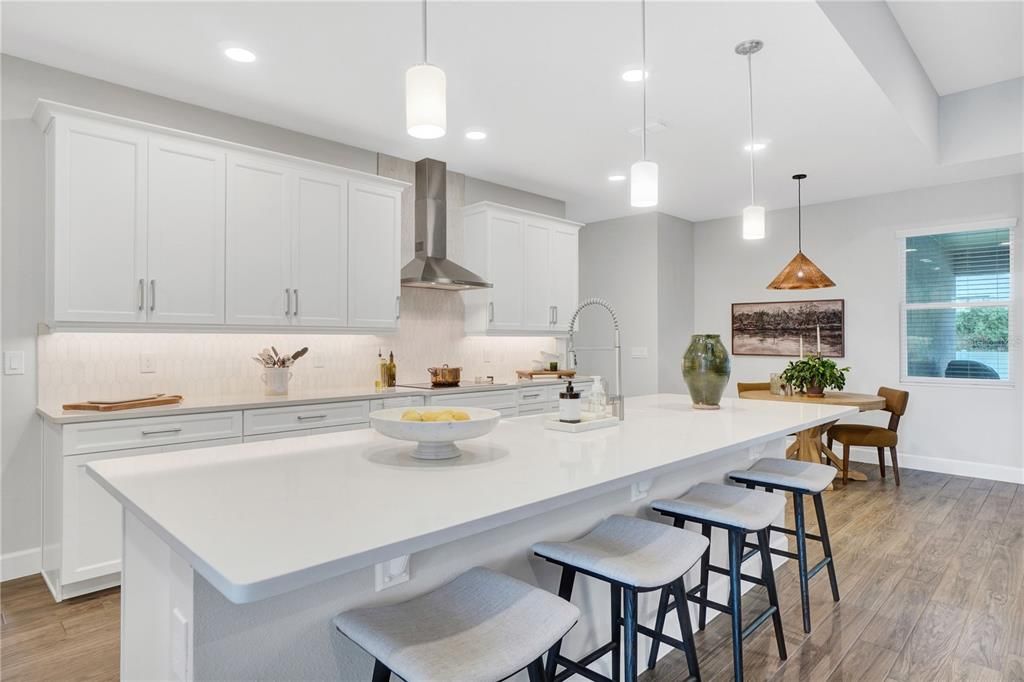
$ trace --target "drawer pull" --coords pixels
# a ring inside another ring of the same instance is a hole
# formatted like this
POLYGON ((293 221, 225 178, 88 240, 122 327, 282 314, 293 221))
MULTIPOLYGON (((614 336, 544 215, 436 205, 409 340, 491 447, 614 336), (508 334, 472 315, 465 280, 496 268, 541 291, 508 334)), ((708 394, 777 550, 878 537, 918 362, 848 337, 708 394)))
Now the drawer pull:
POLYGON ((177 427, 173 428, 154 430, 142 430, 142 436, 161 435, 178 433, 182 431, 182 427, 177 427))
POLYGON ((296 419, 300 421, 309 420, 318 420, 327 418, 327 414, 320 414, 316 415, 298 415, 296 419))
POLYGON ((522 398, 527 399, 532 399, 539 398, 541 394, 537 393, 533 393, 531 394, 524 394, 523 393, 522 398))

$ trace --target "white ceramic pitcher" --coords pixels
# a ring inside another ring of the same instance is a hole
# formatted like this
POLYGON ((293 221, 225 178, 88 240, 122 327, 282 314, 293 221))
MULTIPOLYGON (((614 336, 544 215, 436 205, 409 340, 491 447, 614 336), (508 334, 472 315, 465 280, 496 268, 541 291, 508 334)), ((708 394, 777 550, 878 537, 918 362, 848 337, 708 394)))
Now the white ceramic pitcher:
POLYGON ((292 372, 287 368, 265 368, 261 379, 265 385, 265 395, 287 395, 289 382, 292 377, 292 372))

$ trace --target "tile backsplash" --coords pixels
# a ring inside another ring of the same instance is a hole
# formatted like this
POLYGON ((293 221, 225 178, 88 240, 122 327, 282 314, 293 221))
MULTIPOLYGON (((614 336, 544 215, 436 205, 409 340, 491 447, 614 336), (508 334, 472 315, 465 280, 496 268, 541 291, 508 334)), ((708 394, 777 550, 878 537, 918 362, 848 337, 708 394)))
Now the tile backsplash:
POLYGON ((45 405, 65 402, 161 392, 182 394, 189 398, 248 395, 262 392, 261 369, 251 358, 259 349, 273 345, 283 353, 307 345, 311 352, 295 364, 291 386, 295 392, 371 388, 377 376, 377 348, 395 353, 399 382, 429 382, 427 367, 445 363, 463 368, 463 381, 491 374, 498 381, 513 381, 515 369, 530 368, 542 351, 557 352, 554 338, 476 337, 463 335, 463 300, 459 293, 403 288, 401 329, 396 333, 382 336, 287 333, 55 333, 38 337, 39 402, 45 405), (140 374, 141 354, 152 354, 156 372, 140 374))

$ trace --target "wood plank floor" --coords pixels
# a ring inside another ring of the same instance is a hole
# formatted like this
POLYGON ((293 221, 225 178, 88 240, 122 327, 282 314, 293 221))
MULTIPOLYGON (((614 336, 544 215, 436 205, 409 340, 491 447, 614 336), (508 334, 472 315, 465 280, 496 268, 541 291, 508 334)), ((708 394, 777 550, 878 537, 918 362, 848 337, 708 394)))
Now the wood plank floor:
MULTIPOLYGON (((903 486, 896 490, 890 478, 880 482, 877 467, 857 465, 870 479, 826 494, 826 503, 843 600, 833 603, 824 573, 811 581, 813 634, 803 634, 795 562, 788 562, 777 574, 789 659, 779 661, 769 625, 745 641, 745 674, 747 680, 929 680, 1024 680, 1024 486, 908 470, 903 472, 903 486)), ((0 633, 0 680, 112 680, 118 677, 119 592, 116 588, 55 605, 38 575, 1 584, 2 626, 0 633)), ((728 619, 719 616, 696 639, 704 680, 726 680, 732 677, 728 619)), ((685 680, 685 663, 675 651, 642 678, 647 682, 685 680)), ((765 606, 763 590, 755 589, 744 598, 745 613, 755 613, 765 606)), ((817 543, 811 541, 812 562, 821 557, 817 543)), ((808 505, 808 530, 815 529, 813 509, 808 505)))

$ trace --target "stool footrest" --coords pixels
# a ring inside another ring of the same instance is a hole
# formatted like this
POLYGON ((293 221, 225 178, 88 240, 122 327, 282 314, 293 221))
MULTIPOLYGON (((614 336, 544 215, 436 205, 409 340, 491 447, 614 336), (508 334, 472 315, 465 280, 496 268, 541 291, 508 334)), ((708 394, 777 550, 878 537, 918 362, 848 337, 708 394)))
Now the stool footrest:
MULTIPOLYGON (((796 536, 798 534, 795 530, 783 527, 773 526, 769 526, 770 530, 792 536, 796 536)), ((805 532, 805 538, 817 541, 822 543, 822 536, 805 532)))
POLYGON ((554 681, 559 682, 568 678, 575 674, 579 674, 596 682, 610 682, 610 678, 603 676, 596 672, 589 669, 586 666, 603 657, 614 649, 614 642, 609 642, 604 645, 596 649, 577 661, 572 660, 560 655, 557 658, 557 663, 566 669, 554 676, 554 681))
MULTIPOLYGON (((760 577, 741 573, 741 580, 765 587, 765 581, 760 577)), ((730 575, 729 570, 713 565, 709 565, 708 570, 715 573, 726 576, 730 575)))
POLYGON ((776 606, 770 606, 759 615, 749 624, 742 630, 742 638, 746 639, 751 634, 770 617, 775 614, 778 609, 776 606))
MULTIPOLYGON (((771 553, 778 556, 783 556, 792 559, 798 559, 798 554, 787 550, 773 548, 769 548, 771 553)), ((753 549, 744 555, 744 560, 753 556, 758 553, 758 545, 754 543, 745 543, 745 546, 753 549)))
POLYGON ((808 579, 812 578, 830 563, 832 562, 832 557, 825 557, 820 561, 813 567, 808 571, 808 579))

